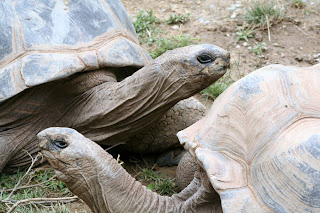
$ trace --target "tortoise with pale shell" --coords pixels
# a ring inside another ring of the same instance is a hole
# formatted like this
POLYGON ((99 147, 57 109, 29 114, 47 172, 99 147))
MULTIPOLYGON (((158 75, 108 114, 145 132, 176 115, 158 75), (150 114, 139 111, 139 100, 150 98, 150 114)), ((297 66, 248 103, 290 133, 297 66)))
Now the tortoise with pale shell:
POLYGON ((216 100, 207 116, 186 129, 179 132, 178 136, 181 143, 192 155, 206 172, 214 189, 220 195, 223 212, 320 212, 320 64, 310 67, 294 67, 278 65, 271 65, 260 69, 248 75, 231 86, 216 100))

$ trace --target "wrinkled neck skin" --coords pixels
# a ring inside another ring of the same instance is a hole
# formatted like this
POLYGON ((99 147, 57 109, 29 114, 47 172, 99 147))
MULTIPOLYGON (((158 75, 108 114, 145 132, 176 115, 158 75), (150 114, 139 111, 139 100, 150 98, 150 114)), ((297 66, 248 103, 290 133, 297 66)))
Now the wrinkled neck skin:
POLYGON ((181 67, 165 67, 162 64, 152 63, 138 71, 129 77, 120 82, 107 82, 99 85, 68 101, 69 110, 64 115, 59 122, 61 125, 71 127, 77 130, 92 140, 104 144, 111 145, 125 140, 147 126, 151 124, 162 116, 175 104, 179 101, 188 97, 198 92, 203 88, 209 85, 219 77, 215 76, 215 80, 207 76, 197 75, 193 77, 192 82, 190 82, 190 74, 186 75, 181 67))
POLYGON ((195 177, 191 184, 181 192, 171 197, 161 196, 156 193, 149 190, 139 182, 137 181, 120 166, 112 156, 105 152, 99 152, 99 162, 80 163, 79 169, 66 168, 61 172, 57 172, 58 177, 65 182, 70 190, 81 198, 95 212, 108 213, 131 212, 144 212, 148 213, 161 212, 195 212, 199 213, 222 212, 220 201, 217 194, 213 189, 205 175, 200 177, 195 177), (85 170, 86 166, 91 168, 85 170))
POLYGON ((74 128, 89 138, 101 144, 112 145, 123 142, 161 117, 177 102, 194 94, 217 80, 220 76, 208 76, 185 73, 185 69, 175 65, 165 67, 164 63, 152 62, 120 82, 116 82, 114 73, 123 71, 124 68, 111 68, 100 71, 90 71, 70 78, 70 79, 52 82, 31 88, 0 104, 0 150, 5 150, 0 152, 0 172, 6 166, 8 172, 14 172, 19 167, 27 167, 31 161, 29 156, 20 150, 25 149, 31 154, 37 153, 39 150, 36 138, 36 134, 47 127, 58 126, 74 128))

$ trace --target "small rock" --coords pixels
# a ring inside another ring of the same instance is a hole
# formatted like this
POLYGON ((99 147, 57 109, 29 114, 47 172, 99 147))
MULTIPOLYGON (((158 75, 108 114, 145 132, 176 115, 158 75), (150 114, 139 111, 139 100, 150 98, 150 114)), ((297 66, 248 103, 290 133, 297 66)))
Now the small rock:
POLYGON ((283 53, 281 53, 281 57, 284 58, 285 56, 285 54, 283 53))
POLYGON ((310 64, 315 64, 316 61, 312 55, 299 55, 295 57, 295 60, 299 62, 304 61, 310 64))
POLYGON ((228 37, 232 36, 228 33, 225 35, 228 37))
POLYGON ((179 26, 178 25, 174 25, 173 24, 172 29, 177 30, 179 29, 179 26))
POLYGON ((228 30, 228 28, 224 26, 220 26, 219 31, 223 32, 227 32, 228 30))
POLYGON ((249 43, 245 42, 242 44, 244 47, 248 46, 248 44, 249 43))
POLYGON ((263 39, 263 37, 261 33, 260 32, 256 32, 254 36, 255 40, 259 42, 261 42, 263 39))
POLYGON ((303 50, 303 47, 299 47, 300 50, 303 50))
POLYGON ((234 19, 237 17, 237 13, 234 12, 231 16, 231 17, 229 18, 234 19))
POLYGON ((202 17, 197 20, 201 23, 204 23, 206 19, 202 17))
POLYGON ((252 48, 252 46, 249 46, 248 49, 251 50, 252 48))
POLYGON ((313 55, 314 59, 320 58, 320 53, 313 55))
POLYGON ((315 64, 315 60, 314 59, 311 55, 308 55, 304 57, 304 61, 312 65, 315 64))
POLYGON ((236 9, 236 6, 234 5, 231 6, 227 8, 228 11, 232 11, 236 9))
POLYGON ((299 55, 295 57, 295 60, 299 62, 303 61, 303 56, 299 55))
POLYGON ((240 49, 238 48, 242 47, 240 45, 236 45, 236 48, 240 49))

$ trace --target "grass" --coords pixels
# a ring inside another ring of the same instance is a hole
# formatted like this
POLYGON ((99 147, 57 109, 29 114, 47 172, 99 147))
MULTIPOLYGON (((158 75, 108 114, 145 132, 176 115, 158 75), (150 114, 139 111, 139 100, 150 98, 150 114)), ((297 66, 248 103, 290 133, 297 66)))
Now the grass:
POLYGON ((288 0, 289 3, 292 7, 300 9, 304 8, 305 6, 304 2, 301 0, 288 0))
POLYGON ((137 16, 136 20, 133 23, 134 27, 139 38, 141 40, 144 42, 146 42, 151 43, 155 41, 155 35, 157 35, 159 34, 159 30, 157 30, 157 28, 156 24, 160 22, 160 20, 154 16, 154 14, 152 10, 148 11, 147 12, 142 10, 137 16))
POLYGON ((190 13, 186 13, 188 14, 176 15, 178 14, 170 15, 170 16, 166 21, 166 23, 170 25, 175 24, 181 24, 185 23, 189 21, 190 13))
POLYGON ((270 27, 273 23, 276 23, 282 20, 284 16, 284 12, 283 10, 276 2, 272 1, 260 0, 261 1, 257 1, 253 2, 247 10, 245 15, 244 16, 245 22, 251 26, 251 27, 266 28, 269 23, 270 27))
POLYGON ((165 195, 170 196, 176 193, 176 185, 173 178, 169 178, 164 174, 159 172, 154 169, 154 166, 150 168, 149 167, 145 168, 143 168, 138 165, 137 165, 140 170, 140 172, 138 176, 138 180, 141 181, 148 182, 147 188, 151 190, 156 192, 161 195, 165 195))
POLYGON ((253 32, 254 34, 254 30, 252 28, 248 27, 246 27, 243 25, 242 27, 236 26, 238 30, 238 32, 236 32, 236 37, 237 35, 236 39, 238 43, 241 40, 246 40, 244 41, 249 42, 249 38, 253 38, 254 37, 253 32))
MULTIPOLYGON (((142 11, 138 14, 136 19, 133 24, 138 35, 141 43, 146 43, 152 47, 149 49, 153 49, 148 53, 154 58, 158 57, 165 52, 176 48, 190 45, 193 41, 198 39, 191 38, 190 35, 181 34, 177 35, 174 35, 170 37, 160 38, 160 30, 158 30, 159 25, 161 22, 161 20, 157 18, 154 14, 152 10, 148 11, 142 11)), ((173 14, 175 15, 170 15, 169 19, 165 21, 168 24, 184 23, 188 21, 190 14, 179 15, 173 14)))
POLYGON ((220 79, 202 91, 201 93, 204 97, 213 99, 213 100, 215 99, 228 88, 231 84, 231 82, 226 82, 225 79, 222 78, 220 79))
MULTIPOLYGON (((21 171, 16 174, 12 175, 0 174, 0 187, 2 191, 0 197, 0 212, 8 212, 9 210, 16 202, 27 199, 40 198, 65 197, 73 196, 72 194, 67 188, 65 184, 55 178, 54 172, 51 168, 50 170, 30 170, 30 172, 26 174, 26 171, 21 171), (20 179, 20 183, 18 186, 17 184, 20 179), (12 194, 12 190, 14 190, 12 194)), ((13 212, 67 212, 66 206, 62 203, 42 203, 31 202, 27 203, 23 203, 15 208, 13 212)))
POLYGON ((157 45, 155 49, 150 52, 150 56, 151 54, 152 58, 156 58, 161 55, 165 52, 173 49, 190 45, 193 41, 198 40, 194 38, 193 37, 192 39, 190 35, 181 34, 166 38, 162 38, 157 41, 157 45))
POLYGON ((253 46, 252 51, 254 54, 260 57, 261 56, 263 51, 264 51, 264 48, 266 44, 264 42, 260 42, 262 43, 259 43, 253 46))

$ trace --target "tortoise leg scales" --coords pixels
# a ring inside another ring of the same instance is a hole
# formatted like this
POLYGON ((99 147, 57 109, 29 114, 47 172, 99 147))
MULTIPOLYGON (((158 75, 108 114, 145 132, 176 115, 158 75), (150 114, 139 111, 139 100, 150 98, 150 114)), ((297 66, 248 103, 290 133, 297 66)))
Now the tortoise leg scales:
POLYGON ((157 122, 149 128, 132 137, 126 145, 128 151, 139 153, 153 152, 154 153, 161 153, 156 160, 156 161, 159 166, 174 165, 178 165, 179 162, 183 155, 183 147, 179 143, 176 133, 181 130, 191 125, 197 121, 204 116, 206 109, 196 98, 192 97, 187 99, 186 99, 179 102, 175 105, 157 122))

